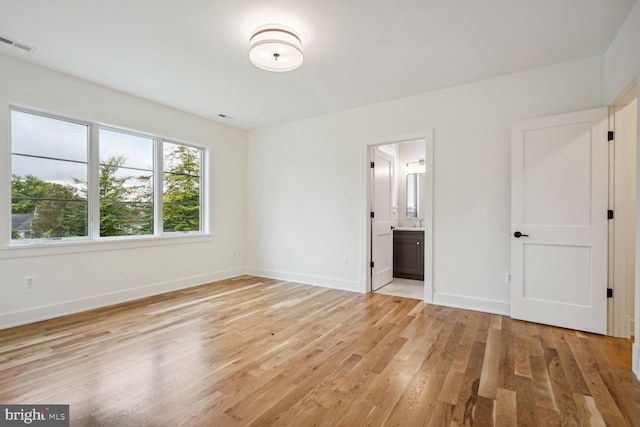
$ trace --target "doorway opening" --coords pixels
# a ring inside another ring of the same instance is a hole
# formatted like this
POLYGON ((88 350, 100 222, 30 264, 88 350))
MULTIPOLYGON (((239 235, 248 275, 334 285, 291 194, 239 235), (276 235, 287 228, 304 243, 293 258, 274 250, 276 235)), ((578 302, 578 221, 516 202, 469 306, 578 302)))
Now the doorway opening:
POLYGON ((369 146, 368 151, 368 163, 371 173, 368 182, 368 202, 370 222, 367 233, 369 273, 367 290, 374 292, 423 300, 432 302, 433 178, 433 137, 430 131, 429 135, 369 146))
POLYGON ((607 334, 617 337, 626 338, 633 338, 637 316, 635 304, 636 290, 636 240, 637 164, 637 91, 634 84, 631 89, 626 92, 610 107, 609 122, 609 130, 613 132, 613 142, 610 146, 610 178, 609 191, 610 197, 609 204, 615 215, 609 226, 609 274, 608 281, 612 294, 608 301, 608 321, 607 334))

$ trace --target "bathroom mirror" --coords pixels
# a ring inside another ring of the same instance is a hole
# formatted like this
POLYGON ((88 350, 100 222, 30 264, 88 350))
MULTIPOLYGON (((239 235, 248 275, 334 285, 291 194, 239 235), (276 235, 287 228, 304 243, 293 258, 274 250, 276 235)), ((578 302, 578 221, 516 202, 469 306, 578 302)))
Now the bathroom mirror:
POLYGON ((424 202, 421 189, 425 186, 425 173, 408 173, 406 179, 406 216, 409 218, 420 218, 424 216, 423 210, 424 202))

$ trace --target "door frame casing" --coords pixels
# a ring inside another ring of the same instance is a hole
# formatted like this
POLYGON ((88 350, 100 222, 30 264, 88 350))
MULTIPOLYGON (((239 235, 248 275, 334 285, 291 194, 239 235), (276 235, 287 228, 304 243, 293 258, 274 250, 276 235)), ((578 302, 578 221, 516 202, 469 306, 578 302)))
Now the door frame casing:
POLYGON ((610 145, 610 188, 609 205, 614 211, 614 218, 610 221, 609 230, 609 287, 613 289, 613 297, 608 300, 608 323, 607 334, 615 337, 630 338, 633 331, 633 319, 629 318, 627 309, 635 288, 635 280, 630 280, 635 274, 635 233, 630 236, 629 231, 635 231, 635 218, 636 207, 633 203, 637 197, 630 191, 637 191, 637 165, 636 156, 637 146, 636 141, 637 131, 632 135, 630 131, 632 126, 631 121, 637 119, 630 116, 629 106, 636 98, 636 90, 630 90, 619 100, 609 105, 609 130, 614 132, 614 139, 610 145), (632 162, 628 159, 634 158, 632 162))
POLYGON ((425 174, 427 181, 424 190, 426 203, 424 224, 425 232, 424 257, 425 261, 424 288, 424 301, 428 303, 433 302, 433 237, 434 233, 433 218, 434 171, 435 167, 434 150, 434 132, 432 128, 420 131, 396 134, 374 138, 363 149, 362 175, 366 185, 366 189, 363 200, 362 218, 366 218, 362 223, 365 238, 362 244, 362 251, 361 274, 364 279, 361 283, 361 289, 363 293, 372 293, 372 286, 370 265, 371 259, 371 221, 369 216, 372 206, 372 189, 370 164, 373 159, 373 148, 379 146, 423 140, 425 144, 425 159, 427 163, 425 174))

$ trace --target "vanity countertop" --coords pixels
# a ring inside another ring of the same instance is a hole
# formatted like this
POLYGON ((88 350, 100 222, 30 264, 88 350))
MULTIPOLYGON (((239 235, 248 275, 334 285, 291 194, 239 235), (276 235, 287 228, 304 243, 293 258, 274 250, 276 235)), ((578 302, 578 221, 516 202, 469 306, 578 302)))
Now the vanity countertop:
POLYGON ((425 228, 423 227, 395 227, 394 230, 401 231, 425 231, 425 228))

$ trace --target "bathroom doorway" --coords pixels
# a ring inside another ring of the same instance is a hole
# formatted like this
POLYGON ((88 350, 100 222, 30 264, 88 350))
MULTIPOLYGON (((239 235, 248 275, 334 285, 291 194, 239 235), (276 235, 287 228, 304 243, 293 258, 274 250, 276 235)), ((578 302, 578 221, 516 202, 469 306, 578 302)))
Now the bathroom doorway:
POLYGON ((428 137, 415 138, 368 146, 368 158, 371 171, 369 182, 368 201, 370 221, 368 232, 370 274, 368 278, 368 289, 373 292, 423 300, 430 302, 432 297, 433 183, 433 137, 430 131, 428 137))

